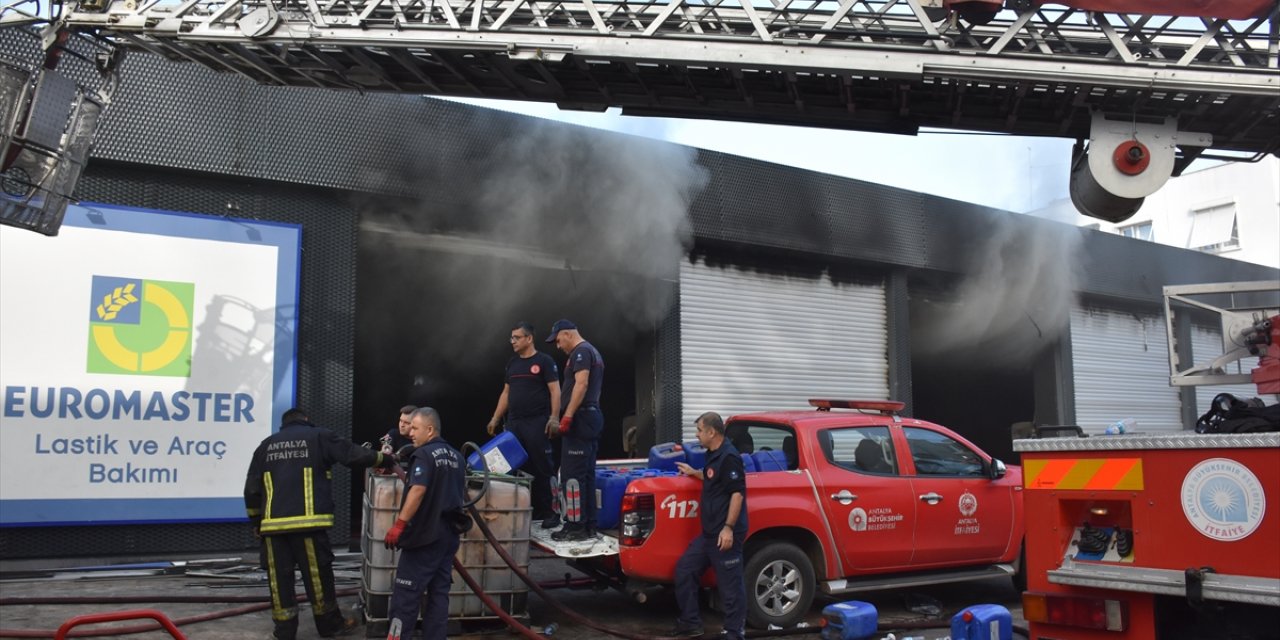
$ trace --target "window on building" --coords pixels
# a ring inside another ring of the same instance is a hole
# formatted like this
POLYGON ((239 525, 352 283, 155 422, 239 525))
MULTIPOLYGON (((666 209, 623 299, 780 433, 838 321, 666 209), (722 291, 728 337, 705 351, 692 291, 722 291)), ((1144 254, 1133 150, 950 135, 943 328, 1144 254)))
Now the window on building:
POLYGON ((1152 240, 1152 222, 1143 222, 1141 223, 1121 227, 1117 230, 1122 236, 1148 241, 1152 240))
POLYGON ((1238 228, 1235 202, 1193 209, 1192 227, 1187 247, 1195 250, 1210 253, 1218 253, 1239 247, 1238 228))

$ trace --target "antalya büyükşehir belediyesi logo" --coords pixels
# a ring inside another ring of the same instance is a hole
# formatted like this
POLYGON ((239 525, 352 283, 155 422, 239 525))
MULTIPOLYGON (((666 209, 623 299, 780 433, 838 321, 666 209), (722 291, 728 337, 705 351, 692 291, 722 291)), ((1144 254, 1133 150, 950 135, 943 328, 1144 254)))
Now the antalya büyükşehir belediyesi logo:
POLYGON ((93 373, 189 377, 191 369, 192 331, 194 284, 94 275, 92 282, 89 315, 89 340, 86 372, 93 373))

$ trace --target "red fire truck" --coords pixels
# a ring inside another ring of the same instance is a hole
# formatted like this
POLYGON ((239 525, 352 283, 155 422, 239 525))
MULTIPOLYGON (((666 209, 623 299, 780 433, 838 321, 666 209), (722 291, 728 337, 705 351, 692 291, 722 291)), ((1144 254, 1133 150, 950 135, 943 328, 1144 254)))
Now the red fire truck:
MULTIPOLYGON (((1258 638, 1280 638, 1280 432, 1202 433, 1184 431, 1163 435, 1113 435, 1109 436, 1015 440, 1014 449, 1022 453, 1027 521, 1027 589, 1022 600, 1033 640, 1112 640, 1258 638)), ((1188 379, 1187 370, 1222 377, 1222 363, 1244 356, 1262 356, 1259 366, 1243 377, 1256 383, 1260 394, 1280 392, 1280 315, 1268 312, 1251 316, 1224 313, 1224 335, 1237 346, 1208 367, 1174 367, 1174 383, 1191 384, 1214 381, 1188 379)), ((1166 301, 1188 294, 1239 294, 1247 290, 1280 292, 1280 283, 1261 283, 1261 288, 1199 286, 1188 288, 1166 288, 1166 301)))

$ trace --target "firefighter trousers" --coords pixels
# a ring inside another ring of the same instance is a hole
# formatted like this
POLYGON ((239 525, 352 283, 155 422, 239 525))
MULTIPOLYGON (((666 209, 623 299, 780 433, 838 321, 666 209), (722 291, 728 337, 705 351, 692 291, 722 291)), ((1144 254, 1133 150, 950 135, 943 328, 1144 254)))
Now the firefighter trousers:
POLYGON ((724 639, 729 640, 742 640, 745 628, 746 612, 746 591, 743 573, 742 541, 735 536, 734 545, 727 551, 721 551, 717 544, 717 537, 699 534, 693 539, 677 563, 675 573, 675 594, 680 613, 677 624, 682 628, 698 628, 702 626, 699 605, 699 583, 704 572, 709 567, 714 569, 719 593, 724 611, 724 639))
POLYGON ((596 523, 595 476, 600 433, 604 418, 598 408, 590 407, 581 410, 574 416, 572 426, 568 434, 562 437, 562 457, 560 474, 562 493, 570 486, 569 480, 577 480, 580 499, 579 515, 576 517, 573 509, 566 506, 566 521, 580 523, 587 528, 594 530, 596 523))
POLYGON ((515 436, 527 453, 528 459, 522 469, 532 475, 531 492, 531 500, 534 520, 542 520, 553 514, 552 499, 550 480, 554 473, 552 447, 545 432, 550 415, 546 415, 508 419, 505 428, 515 436))
POLYGON ((304 532, 271 534, 262 537, 272 600, 272 616, 275 626, 275 637, 280 640, 295 640, 298 627, 298 610, 294 588, 295 580, 295 566, 301 570, 304 587, 310 603, 317 631, 323 637, 328 637, 343 629, 345 621, 340 611, 335 592, 332 564, 334 557, 326 530, 314 530, 304 532))
POLYGON ((387 640, 409 639, 413 637, 413 631, 421 609, 423 640, 442 640, 446 638, 446 630, 449 613, 449 594, 452 582, 452 570, 453 560, 460 545, 460 538, 455 534, 449 534, 425 546, 401 550, 388 611, 391 629, 387 640), (426 603, 422 604, 424 592, 426 603))

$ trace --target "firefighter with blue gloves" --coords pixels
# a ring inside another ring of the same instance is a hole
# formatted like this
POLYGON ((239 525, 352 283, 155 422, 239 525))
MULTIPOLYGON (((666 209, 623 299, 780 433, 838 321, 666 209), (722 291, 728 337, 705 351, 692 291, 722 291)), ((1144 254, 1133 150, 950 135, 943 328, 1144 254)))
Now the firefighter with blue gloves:
POLYGON ((394 465, 393 458, 343 439, 331 431, 312 424, 303 410, 293 408, 283 413, 281 429, 264 440, 254 452, 244 488, 246 511, 264 549, 272 599, 273 637, 278 640, 293 640, 297 637, 298 613, 294 592, 295 566, 302 570, 304 588, 310 601, 317 631, 322 638, 346 635, 359 624, 354 620, 344 618, 337 602, 332 564, 334 558, 327 531, 335 523, 331 468, 335 463, 351 467, 394 465))
POLYGON ((388 640, 412 639, 420 608, 422 612, 424 640, 444 640, 449 612, 449 593, 452 582, 452 564, 460 543, 460 535, 470 528, 471 521, 462 508, 465 503, 465 468, 461 453, 443 440, 439 414, 433 408, 423 407, 412 413, 410 435, 416 447, 412 455, 400 512, 384 540, 387 548, 401 548, 389 608, 390 623, 388 640), (420 607, 425 592, 426 607, 420 607))

